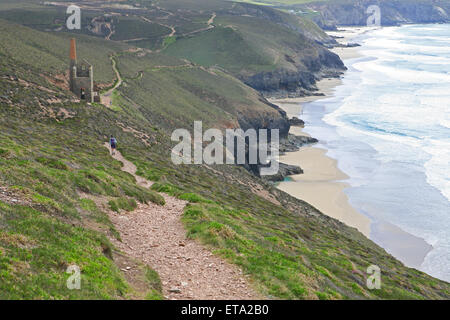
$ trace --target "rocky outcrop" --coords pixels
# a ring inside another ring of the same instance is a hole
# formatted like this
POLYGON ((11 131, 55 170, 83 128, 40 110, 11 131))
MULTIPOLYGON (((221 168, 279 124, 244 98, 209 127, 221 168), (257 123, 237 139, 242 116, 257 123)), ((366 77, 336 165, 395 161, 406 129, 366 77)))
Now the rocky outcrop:
POLYGON ((381 13, 381 26, 392 26, 409 23, 445 23, 450 22, 450 2, 446 0, 363 0, 355 1, 351 0, 340 0, 338 1, 316 2, 307 4, 303 6, 309 10, 319 11, 319 15, 314 16, 313 20, 320 26, 325 29, 332 30, 336 28, 336 25, 353 26, 362 26, 367 25, 367 19, 369 15, 365 12, 370 5, 379 5, 381 13))
MULTIPOLYGON (((315 85, 316 81, 324 77, 337 77, 345 70, 345 66, 338 56, 327 49, 337 45, 336 40, 327 34, 314 23, 307 19, 269 7, 244 3, 236 3, 230 8, 225 8, 217 12, 218 16, 232 16, 247 17, 256 21, 282 26, 283 33, 275 45, 268 40, 267 48, 262 46, 261 50, 272 53, 267 55, 267 59, 273 60, 273 69, 269 71, 267 67, 270 63, 265 63, 263 68, 254 67, 233 72, 240 80, 267 96, 274 97, 295 97, 309 95, 318 90, 315 85)), ((241 30, 238 25, 235 30, 235 36, 245 42, 246 37, 254 37, 252 31, 241 30)))
POLYGON ((279 182, 285 180, 286 177, 293 175, 299 174, 303 174, 303 170, 298 166, 290 165, 282 163, 279 163, 279 169, 277 173, 273 175, 262 176, 263 179, 268 181, 275 182, 279 182))
POLYGON ((290 57, 297 70, 279 69, 272 71, 262 72, 249 76, 240 76, 241 80, 248 85, 268 96, 275 97, 296 97, 310 95, 317 91, 316 85, 316 81, 328 77, 339 77, 346 69, 339 56, 324 48, 318 47, 316 55, 305 53, 296 57, 290 57))
POLYGON ((236 3, 231 10, 223 11, 227 14, 256 17, 264 19, 298 32, 307 38, 315 42, 325 45, 331 46, 336 45, 336 41, 322 30, 316 25, 309 23, 305 23, 305 20, 297 16, 279 10, 275 10, 270 7, 245 3, 236 3))
POLYGON ((304 121, 296 117, 294 117, 290 119, 289 122, 291 126, 304 127, 304 121))
POLYGON ((280 139, 284 139, 288 137, 288 135, 290 128, 290 123, 285 111, 284 111, 276 105, 271 103, 261 96, 260 101, 266 104, 277 111, 271 113, 265 112, 260 112, 256 114, 250 114, 242 112, 238 113, 238 121, 240 128, 245 131, 249 129, 254 129, 258 131, 260 129, 279 129, 279 133, 280 139))
POLYGON ((294 71, 279 69, 274 71, 258 73, 250 77, 241 79, 243 82, 261 92, 267 95, 275 95, 279 96, 284 94, 288 96, 296 95, 299 96, 306 95, 307 92, 315 89, 315 76, 311 72, 305 71, 294 71))
POLYGON ((291 134, 289 134, 287 138, 283 140, 280 144, 280 153, 282 154, 286 152, 293 152, 297 151, 303 146, 310 144, 316 143, 319 141, 315 138, 314 138, 307 136, 298 136, 291 134))
MULTIPOLYGON (((280 142, 280 153, 282 154, 286 152, 293 152, 299 150, 303 146, 309 144, 316 143, 319 141, 314 138, 306 136, 298 136, 290 134, 280 142)), ((303 170, 298 166, 279 163, 279 169, 277 173, 273 175, 261 176, 264 180, 272 182, 279 182, 285 180, 286 177, 293 175, 299 174, 303 174, 303 170)))
POLYGON ((107 15, 101 15, 103 16, 94 17, 91 21, 87 28, 90 32, 96 35, 103 37, 107 37, 112 31, 112 24, 113 20, 111 16, 107 15))

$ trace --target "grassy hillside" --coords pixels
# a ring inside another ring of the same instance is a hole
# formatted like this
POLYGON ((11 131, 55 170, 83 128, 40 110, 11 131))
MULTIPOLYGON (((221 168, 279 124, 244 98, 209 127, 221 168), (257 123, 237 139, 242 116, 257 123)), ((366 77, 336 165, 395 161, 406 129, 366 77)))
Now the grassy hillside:
POLYGON ((131 34, 135 39, 144 38, 153 40, 165 34, 167 35, 170 34, 170 29, 161 25, 155 23, 151 23, 137 19, 133 17, 120 17, 115 20, 115 31, 111 39, 114 40, 125 40, 130 39, 131 34))
POLYGON ((165 53, 182 58, 186 58, 196 63, 207 66, 211 66, 216 65, 224 68, 236 74, 247 72, 272 71, 276 68, 275 60, 276 56, 270 54, 270 52, 261 52, 261 47, 256 44, 250 43, 245 39, 241 32, 236 31, 230 27, 219 26, 219 27, 192 38, 187 38, 178 40, 166 49, 165 53))
MULTIPOLYGON (((151 273, 145 265, 119 256, 113 249, 106 236, 119 237, 105 213, 100 210, 93 201, 80 198, 80 192, 97 194, 113 199, 131 198, 143 202, 153 201, 159 203, 164 200, 155 193, 138 187, 132 177, 120 171, 120 164, 112 160, 105 149, 98 144, 99 138, 109 131, 105 124, 101 125, 103 115, 81 104, 71 104, 68 92, 55 87, 45 80, 53 74, 65 71, 68 38, 64 35, 56 37, 0 21, 0 34, 2 38, 0 70, 1 93, 0 104, 0 124, 2 134, 0 138, 0 185, 2 189, 0 200, 0 293, 0 299, 107 299, 125 297, 157 297, 157 289, 146 275, 151 273), (138 266, 141 285, 139 293, 127 281, 112 257, 138 266), (82 290, 68 290, 64 284, 69 275, 65 273, 67 266, 77 264, 82 269, 82 290)), ((82 38, 79 42, 86 51, 91 45, 89 57, 100 67, 108 63, 108 54, 120 47, 115 44, 96 43, 92 38, 82 38)), ((113 78, 104 74, 103 79, 109 83, 113 78)))
POLYGON ((192 127, 195 120, 201 119, 205 126, 225 128, 239 126, 238 121, 247 114, 251 114, 256 118, 281 119, 279 112, 260 100, 259 94, 228 75, 219 70, 212 69, 208 70, 184 61, 158 54, 148 54, 143 57, 133 53, 126 53, 118 56, 118 69, 127 81, 127 85, 120 89, 120 104, 123 110, 133 116, 137 116, 150 121, 160 128, 169 131, 176 126, 188 128, 192 127))
MULTIPOLYGON (((274 92, 281 90, 295 91, 297 88, 310 89, 314 86, 315 79, 327 74, 335 74, 344 68, 339 58, 311 40, 309 36, 313 37, 313 28, 304 27, 308 24, 292 23, 287 28, 285 23, 272 22, 266 18, 244 14, 226 14, 215 17, 214 28, 191 36, 179 37, 162 52, 166 54, 181 58, 185 58, 203 66, 218 66, 230 72, 251 86, 261 91, 274 92), (297 30, 309 30, 309 33, 299 31, 297 30)), ((252 9, 245 8, 245 12, 252 9)))
MULTIPOLYGON (((339 58, 326 50, 320 43, 327 46, 332 46, 335 41, 310 20, 301 17, 265 7, 219 0, 210 1, 170 0, 159 2, 143 0, 126 2, 127 7, 108 6, 99 2, 78 1, 82 8, 82 28, 75 33, 105 38, 156 51, 165 50, 165 54, 187 59, 207 67, 214 65, 223 68, 258 90, 270 93, 291 92, 301 95, 305 91, 314 89, 315 80, 324 76, 335 76, 343 70, 343 65, 339 58), (264 83, 267 76, 277 79, 269 83, 264 83)), ((36 1, 29 7, 19 6, 15 7, 5 6, 5 10, 0 10, 0 17, 39 30, 63 34, 66 16, 64 4, 39 6, 36 1)))
MULTIPOLYGON (((336 25, 349 26, 366 26, 368 14, 365 12, 369 6, 374 4, 379 6, 381 10, 381 25, 386 26, 393 26, 402 24, 421 23, 449 23, 450 1, 446 0, 399 0, 393 1, 387 0, 381 1, 363 0, 359 1, 351 0, 254 0, 262 5, 269 6, 283 10, 292 12, 300 16, 309 18, 325 29, 336 29, 336 25)), ((240 0, 240 2, 251 3, 255 3, 251 0, 240 0)))
MULTIPOLYGON (((237 0, 237 2, 250 3, 250 4, 265 5, 277 6, 284 5, 291 5, 308 3, 313 2, 322 1, 320 0, 237 0)), ((321 0, 324 1, 333 1, 331 0, 321 0)))
POLYGON ((153 201, 162 204, 161 196, 138 186, 131 176, 120 171, 120 164, 112 159, 103 145, 110 133, 114 134, 125 157, 137 165, 139 174, 157 182, 152 188, 190 201, 183 218, 188 235, 209 246, 215 253, 240 266, 250 277, 261 293, 269 298, 305 299, 450 298, 450 285, 418 271, 407 268, 357 231, 323 215, 314 208, 275 189, 241 167, 233 166, 175 166, 170 160, 170 151, 173 144, 169 139, 173 129, 190 125, 193 120, 202 120, 208 125, 236 126, 243 113, 248 117, 279 117, 277 111, 261 101, 257 93, 228 74, 213 68, 209 69, 157 53, 128 52, 125 45, 78 35, 79 56, 87 56, 96 70, 103 70, 98 80, 109 83, 114 80, 109 55, 113 52, 119 69, 125 80, 114 100, 118 108, 113 110, 97 105, 70 102, 73 95, 45 80, 62 72, 67 65, 68 33, 47 34, 0 20, 0 131, 0 283, 0 298, 58 299, 161 298, 157 275, 138 261, 130 261, 110 245, 108 238, 119 236, 105 213, 89 197, 132 203, 153 201), (383 289, 371 291, 366 288, 363 274, 371 263, 381 267, 383 289), (65 286, 67 265, 78 264, 82 272, 82 290, 68 290, 65 286), (130 264, 137 265, 139 272, 133 280, 121 269, 130 264))
POLYGON ((107 83, 113 81, 114 75, 108 56, 115 52, 126 47, 118 43, 107 42, 100 39, 78 34, 71 34, 63 32, 59 33, 40 33, 38 37, 33 33, 25 31, 25 28, 18 25, 14 28, 6 21, 0 19, 0 40, 2 44, 0 48, 0 52, 7 57, 13 57, 15 62, 22 64, 39 71, 54 75, 61 74, 67 71, 67 59, 69 52, 67 45, 70 38, 75 37, 79 43, 78 54, 85 59, 96 66, 94 73, 94 77, 95 81, 107 83))
POLYGON ((199 64, 207 66, 217 65, 226 69, 235 74, 252 74, 263 71, 270 71, 280 68, 297 70, 296 66, 289 57, 295 58, 299 55, 307 55, 308 51, 314 52, 315 48, 306 38, 281 26, 276 25, 257 18, 236 16, 216 17, 217 27, 211 30, 196 36, 179 39, 165 50, 167 54, 186 58, 199 64))

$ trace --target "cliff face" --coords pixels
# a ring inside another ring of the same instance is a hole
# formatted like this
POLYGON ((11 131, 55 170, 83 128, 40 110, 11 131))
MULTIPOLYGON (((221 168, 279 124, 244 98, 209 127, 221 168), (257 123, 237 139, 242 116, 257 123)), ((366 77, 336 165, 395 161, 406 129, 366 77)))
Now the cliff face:
MULTIPOLYGON (((126 84, 119 87, 120 109, 96 107, 74 100, 69 91, 60 88, 48 79, 55 79, 67 69, 65 58, 68 52, 67 33, 41 32, 0 19, 0 207, 0 246, 2 268, 12 272, 2 272, 0 279, 0 299, 122 299, 160 296, 161 282, 150 285, 142 281, 151 270, 144 267, 147 262, 130 258, 123 252, 115 250, 107 238, 116 239, 119 235, 106 214, 107 207, 98 206, 91 199, 110 199, 116 203, 158 202, 161 196, 141 186, 130 176, 120 173, 121 164, 112 158, 102 144, 112 132, 117 137, 123 155, 135 165, 143 179, 158 181, 151 187, 190 201, 182 220, 188 233, 218 252, 222 252, 243 271, 268 299, 450 299, 450 285, 416 270, 409 269, 357 231, 323 214, 308 204, 276 189, 236 165, 176 165, 171 160, 172 141, 171 134, 176 128, 189 128, 195 120, 203 120, 205 124, 234 127, 237 118, 242 127, 266 125, 277 124, 283 115, 253 91, 231 76, 198 66, 186 67, 186 63, 154 52, 143 55, 122 43, 76 34, 83 56, 95 66, 99 82, 106 84, 115 80, 110 57, 116 55, 118 69, 126 84), (67 290, 65 267, 68 262, 82 266, 86 271, 81 290, 67 290), (383 270, 381 290, 370 290, 366 287, 365 269, 374 262, 383 270), (133 270, 124 275, 120 268, 133 264, 133 270), (166 67, 154 72, 155 65, 166 67), (137 77, 143 66, 148 67, 137 77)), ((281 166, 283 172, 300 169, 281 166)), ((179 0, 160 1, 179 4, 179 0)), ((214 0, 203 0, 206 6, 214 0)), ((291 139, 288 144, 299 144, 291 139)))
MULTIPOLYGON (((230 10, 226 11, 227 15, 246 17, 257 19, 266 24, 273 24, 281 27, 280 33, 272 35, 281 39, 288 39, 279 41, 277 47, 266 49, 271 45, 265 44, 261 51, 279 51, 274 59, 280 64, 273 70, 256 72, 247 70, 234 74, 242 81, 266 96, 291 97, 307 95, 313 93, 316 89, 315 85, 316 81, 324 77, 338 77, 346 68, 338 56, 326 49, 336 45, 336 41, 322 30, 314 23, 309 20, 268 7, 241 3, 236 5, 230 10)), ((256 38, 261 35, 253 33, 249 37, 243 32, 243 38, 256 38)), ((241 25, 235 29, 245 32, 246 27, 241 25)))
POLYGON ((268 72, 261 72, 247 77, 243 76, 240 77, 243 82, 268 96, 287 96, 292 97, 310 94, 317 90, 315 84, 317 80, 326 77, 337 77, 346 69, 339 56, 324 48, 318 48, 316 54, 311 55, 305 54, 293 58, 291 62, 295 67, 295 69, 285 69, 281 68, 268 72))
POLYGON ((260 101, 274 109, 274 112, 258 112, 257 114, 251 113, 240 112, 238 116, 238 120, 240 128, 244 130, 253 129, 257 130, 262 129, 279 129, 279 134, 281 139, 287 138, 290 128, 290 123, 285 111, 284 111, 276 105, 269 102, 261 96, 260 101))
POLYGON ((303 6, 310 10, 318 11, 320 14, 315 16, 313 19, 318 25, 325 29, 335 29, 336 25, 357 26, 362 26, 367 24, 368 15, 365 10, 371 5, 378 5, 381 10, 381 25, 386 26, 393 26, 406 23, 443 23, 450 22, 450 1, 446 0, 417 0, 413 1, 409 0, 360 0, 356 1, 342 0, 341 1, 319 2, 310 3, 303 6))
POLYGON ((336 44, 335 40, 330 37, 314 23, 308 19, 267 7, 248 4, 236 3, 233 7, 215 11, 214 23, 208 31, 179 38, 163 51, 167 54, 192 61, 197 64, 209 67, 215 66, 225 70, 251 87, 268 96, 302 96, 316 91, 315 82, 320 78, 337 76, 345 70, 345 66, 338 56, 330 52, 327 48, 336 44))
POLYGON ((285 12, 268 7, 246 3, 238 3, 230 10, 225 11, 222 13, 226 14, 255 17, 272 22, 296 32, 315 42, 328 46, 332 46, 336 45, 336 40, 323 31, 318 25, 311 23, 308 19, 304 19, 295 15, 285 13, 285 12))

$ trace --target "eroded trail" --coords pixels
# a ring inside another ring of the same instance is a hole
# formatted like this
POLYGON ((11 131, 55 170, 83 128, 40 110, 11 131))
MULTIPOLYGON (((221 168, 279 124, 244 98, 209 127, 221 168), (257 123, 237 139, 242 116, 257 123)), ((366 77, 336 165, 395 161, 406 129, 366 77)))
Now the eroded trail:
MULTIPOLYGON (((185 229, 180 221, 186 202, 162 193, 166 202, 165 206, 159 206, 155 204, 140 204, 135 211, 123 214, 109 213, 110 218, 121 235, 122 242, 112 239, 115 246, 127 254, 146 263, 159 274, 163 285, 164 296, 168 299, 226 299, 241 300, 262 298, 249 285, 247 280, 239 268, 214 255, 206 248, 193 240, 187 239, 185 229)), ((153 183, 136 175, 136 166, 125 158, 117 151, 113 158, 123 163, 122 170, 131 174, 136 178, 138 184, 145 187, 150 187, 153 183)))
POLYGON ((122 85, 123 81, 119 72, 117 69, 116 62, 114 58, 114 56, 111 57, 113 71, 116 75, 117 80, 114 86, 105 93, 101 95, 101 103, 107 107, 111 107, 112 103, 112 95, 114 91, 115 90, 120 86, 122 85))

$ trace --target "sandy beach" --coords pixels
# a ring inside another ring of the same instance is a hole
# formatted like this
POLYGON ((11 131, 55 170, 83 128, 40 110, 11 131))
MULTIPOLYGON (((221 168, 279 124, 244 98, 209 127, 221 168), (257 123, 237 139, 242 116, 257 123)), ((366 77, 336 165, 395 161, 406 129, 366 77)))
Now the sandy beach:
MULTIPOLYGON (((346 28, 333 32, 326 32, 331 36, 339 37, 335 40, 344 45, 354 43, 353 39, 358 36, 374 29, 373 27, 346 27, 346 28)), ((360 57, 362 55, 358 51, 358 47, 334 47, 331 51, 339 55, 343 61, 360 57)))
MULTIPOLYGON (((300 166, 304 170, 304 174, 291 176, 291 181, 282 182, 278 184, 278 188, 296 197, 309 203, 325 214, 357 229, 366 236, 370 238, 370 219, 361 214, 350 205, 344 190, 349 185, 341 180, 349 178, 337 167, 337 161, 327 156, 325 150, 313 146, 302 148, 298 151, 280 156, 280 161, 287 164, 300 166)), ((289 118, 296 117, 301 117, 303 104, 325 98, 333 94, 335 88, 341 84, 341 79, 335 78, 326 78, 317 82, 318 92, 322 95, 283 99, 275 99, 270 101, 284 110, 289 118)), ((332 50, 344 60, 358 57, 358 47, 337 47, 332 50)), ((336 33, 339 37, 338 41, 343 44, 349 43, 351 38, 362 32, 359 28, 352 32, 336 33)), ((301 129, 303 128, 292 126, 289 133, 299 136, 303 135, 310 136, 301 129)))
POLYGON ((348 178, 342 171, 338 169, 336 160, 326 156, 326 150, 314 147, 306 147, 296 152, 289 153, 280 157, 280 161, 288 164, 301 166, 305 174, 291 176, 292 181, 282 182, 278 185, 278 188, 288 193, 309 203, 324 213, 348 225, 356 228, 361 232, 368 237, 370 236, 370 220, 365 216, 356 211, 349 203, 346 195, 343 191, 349 185, 339 180, 344 180, 348 178))
MULTIPOLYGON (((337 166, 337 161, 331 158, 326 155, 326 150, 312 146, 302 148, 298 151, 288 153, 284 155, 280 156, 280 161, 287 164, 300 166, 304 170, 304 174, 291 176, 292 181, 281 182, 277 185, 279 189, 309 203, 325 214, 330 216, 352 227, 356 228, 368 238, 370 235, 370 219, 356 211, 350 204, 344 190, 349 185, 341 181, 349 178, 337 166)), ((276 104, 286 112, 289 118, 302 116, 302 104, 325 98, 333 94, 335 87, 341 84, 341 79, 323 79, 316 84, 322 96, 312 96, 295 98, 271 100, 271 102, 276 104)), ((296 135, 309 135, 301 130, 303 128, 292 126, 289 133, 296 135)), ((355 48, 340 48, 354 51, 355 48)), ((350 55, 355 56, 355 52, 350 55)))
MULTIPOLYGON (((376 238, 378 243, 408 266, 419 268, 426 254, 433 248, 422 239, 412 235, 385 221, 378 221, 374 222, 351 206, 348 198, 344 191, 349 186, 345 181, 349 177, 338 168, 337 160, 326 156, 327 150, 314 146, 302 147, 299 151, 293 152, 280 156, 280 161, 287 164, 298 165, 304 170, 304 174, 291 176, 291 180, 279 183, 277 188, 311 204, 323 213, 357 229, 366 236, 372 239, 376 238)), ((341 79, 323 79, 317 83, 318 91, 324 95, 284 99, 274 99, 270 101, 286 111, 289 118, 296 117, 301 118, 302 110, 302 104, 318 100, 333 95, 335 88, 341 84, 341 79)), ((333 35, 339 36, 338 41, 343 44, 351 43, 352 38, 362 33, 367 32, 369 28, 346 28, 345 31, 333 32, 333 35)), ((357 47, 337 47, 332 50, 341 57, 343 61, 360 57, 357 47)), ((296 135, 308 135, 299 127, 291 127, 290 133, 296 135)))

